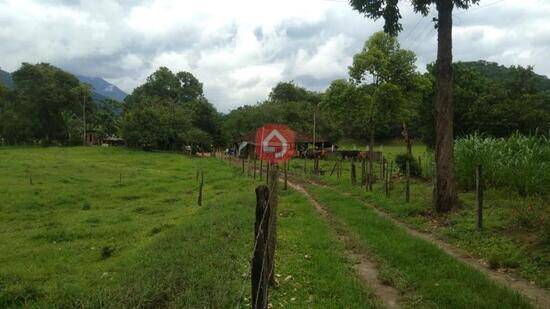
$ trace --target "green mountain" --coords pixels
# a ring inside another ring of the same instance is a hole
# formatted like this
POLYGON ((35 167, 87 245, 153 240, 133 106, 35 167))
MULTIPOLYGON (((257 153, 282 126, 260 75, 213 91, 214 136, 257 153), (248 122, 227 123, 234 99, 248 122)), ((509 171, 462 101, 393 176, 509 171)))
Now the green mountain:
MULTIPOLYGON (((505 83, 513 81, 510 79, 514 78, 514 66, 510 67, 507 67, 494 62, 490 62, 483 60, 477 60, 479 61, 462 62, 458 62, 464 65, 477 71, 482 75, 490 79, 505 83)), ((534 78, 535 88, 539 91, 550 91, 550 80, 547 76, 541 75, 535 73, 534 78)))

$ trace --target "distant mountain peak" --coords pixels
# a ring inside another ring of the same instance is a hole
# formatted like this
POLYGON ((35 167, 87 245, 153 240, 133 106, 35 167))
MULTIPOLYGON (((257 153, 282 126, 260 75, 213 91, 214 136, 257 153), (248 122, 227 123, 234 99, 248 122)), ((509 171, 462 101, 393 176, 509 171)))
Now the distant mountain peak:
POLYGON ((81 82, 89 84, 92 86, 94 92, 103 96, 109 98, 122 102, 128 94, 127 94, 115 85, 112 84, 100 77, 92 77, 80 75, 75 75, 81 82))
POLYGON ((0 84, 1 84, 10 88, 13 86, 13 81, 10 73, 5 71, 3 71, 0 67, 0 84))

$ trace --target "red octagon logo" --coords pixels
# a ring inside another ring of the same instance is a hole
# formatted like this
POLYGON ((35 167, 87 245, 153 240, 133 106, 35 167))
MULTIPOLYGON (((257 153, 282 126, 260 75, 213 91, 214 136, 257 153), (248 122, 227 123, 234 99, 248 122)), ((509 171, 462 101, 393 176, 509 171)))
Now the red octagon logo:
POLYGON ((256 153, 259 157, 259 159, 273 163, 283 162, 288 160, 293 156, 295 145, 294 136, 295 136, 293 131, 285 125, 275 124, 267 124, 260 128, 256 132, 256 153))

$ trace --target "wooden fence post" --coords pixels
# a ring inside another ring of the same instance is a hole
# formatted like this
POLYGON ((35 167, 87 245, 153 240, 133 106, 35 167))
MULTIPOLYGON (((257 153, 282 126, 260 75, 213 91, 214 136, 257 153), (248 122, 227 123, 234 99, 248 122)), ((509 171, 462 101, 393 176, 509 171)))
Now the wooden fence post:
POLYGON ((268 160, 266 167, 266 185, 270 186, 269 185, 270 181, 270 168, 272 163, 269 161, 268 160))
POLYGON ((285 161, 287 162, 284 162, 284 190, 287 190, 288 188, 288 184, 287 186, 288 180, 288 175, 289 161, 285 161))
MULTIPOLYGON (((371 159, 369 158, 368 168, 367 179, 367 184, 366 186, 371 193, 373 190, 374 177, 373 164, 373 159, 371 159)), ((371 153, 372 155, 372 152, 371 153)))
POLYGON ((204 178, 204 174, 202 170, 201 169, 200 176, 200 182, 199 189, 198 202, 197 200, 198 206, 202 206, 203 194, 204 178))
POLYGON ((410 165, 409 160, 406 160, 406 174, 405 193, 405 199, 407 203, 410 201, 410 165))
POLYGON ((476 197, 477 219, 477 230, 480 231, 483 229, 483 182, 482 167, 483 166, 479 165, 476 168, 476 197))
POLYGON ((319 160, 320 161, 319 157, 316 156, 314 160, 314 174, 318 176, 319 174, 320 176, 320 169, 319 164, 320 164, 319 160))
POLYGON ((384 165, 384 172, 385 170, 384 179, 384 189, 386 197, 389 197, 389 175, 388 166, 388 162, 385 162, 384 165))
POLYGON ((393 168, 393 161, 390 161, 389 176, 388 175, 389 180, 388 178, 389 190, 391 191, 393 188, 393 182, 392 178, 393 168))
POLYGON ((350 163, 350 168, 351 182, 354 187, 356 184, 357 179, 356 178, 356 172, 355 159, 353 158, 351 158, 350 163))
POLYGON ((386 162, 384 157, 382 154, 381 161, 381 170, 380 172, 381 176, 381 180, 383 184, 385 181, 385 162, 386 162))
POLYGON ((263 160, 260 160, 259 176, 260 182, 263 178, 263 160))
POLYGON ((244 157, 241 159, 242 163, 242 174, 246 173, 245 172, 245 159, 244 157))
POLYGON ((362 158, 361 163, 361 188, 364 185, 366 185, 366 163, 365 158, 362 158))
POLYGON ((269 174, 270 182, 269 186, 270 191, 269 196, 269 204, 270 214, 268 237, 267 260, 268 279, 271 286, 275 286, 275 259, 274 261, 276 247, 277 231, 277 214, 278 196, 277 187, 278 189, 279 169, 277 165, 273 165, 269 174))
POLYGON ((253 179, 256 179, 256 173, 257 165, 257 161, 256 157, 254 157, 253 170, 253 179))
POLYGON ((269 274, 266 255, 268 242, 268 235, 270 215, 269 200, 270 192, 267 186, 261 185, 256 188, 256 211, 253 255, 251 269, 252 290, 251 292, 252 308, 259 308, 263 309, 267 308, 268 302, 268 292, 269 274))

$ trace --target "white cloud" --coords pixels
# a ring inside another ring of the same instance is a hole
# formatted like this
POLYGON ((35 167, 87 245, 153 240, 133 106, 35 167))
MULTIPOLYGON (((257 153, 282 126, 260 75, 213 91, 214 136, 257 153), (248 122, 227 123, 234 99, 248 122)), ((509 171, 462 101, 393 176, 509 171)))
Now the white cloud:
MULTIPOLYGON (((174 71, 187 70, 196 75, 204 84, 206 95, 220 110, 225 111, 243 104, 252 104, 266 98, 271 88, 280 80, 294 80, 312 89, 323 90, 332 79, 345 77, 353 54, 359 51, 370 34, 381 29, 382 21, 372 21, 351 10, 346 1, 308 0, 237 0, 233 1, 191 0, 114 1, 110 0, 0 0, 0 66, 11 71, 17 69, 21 62, 50 62, 73 72, 104 77, 129 92, 160 66, 166 66, 174 71)), ((537 73, 550 74, 550 64, 546 60, 550 54, 550 34, 547 30, 550 26, 550 2, 543 0, 506 1, 482 0, 479 7, 455 12, 454 43, 454 60, 470 60, 485 59, 506 64, 534 65, 537 73)), ((426 18, 412 12, 409 2, 404 2, 402 9, 404 31, 399 37, 402 47, 416 51, 420 70, 435 59, 436 45, 436 32, 431 21, 434 11, 426 18)))

